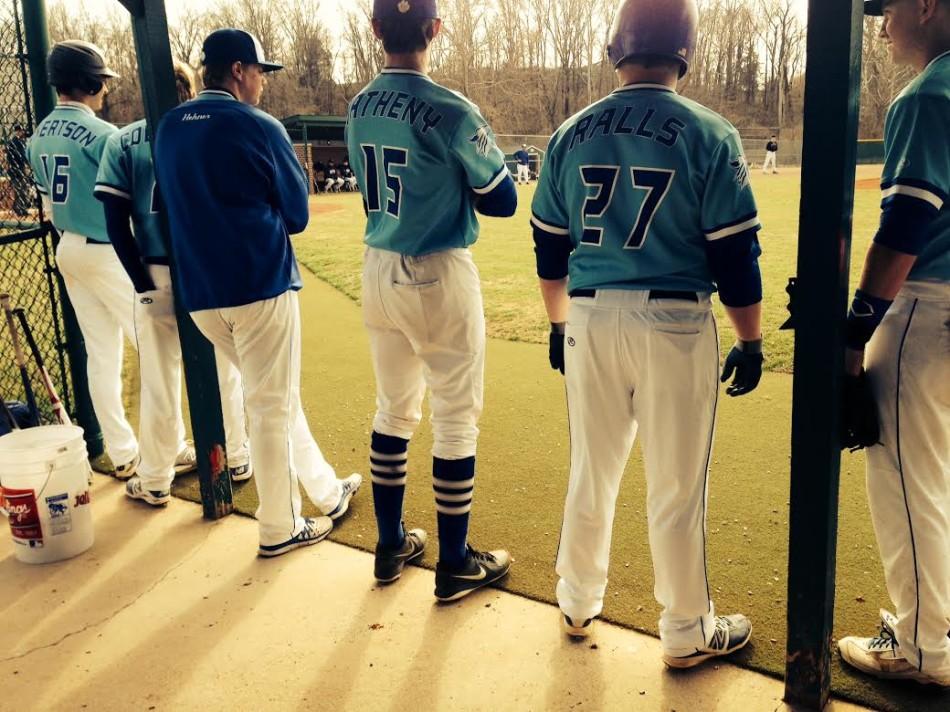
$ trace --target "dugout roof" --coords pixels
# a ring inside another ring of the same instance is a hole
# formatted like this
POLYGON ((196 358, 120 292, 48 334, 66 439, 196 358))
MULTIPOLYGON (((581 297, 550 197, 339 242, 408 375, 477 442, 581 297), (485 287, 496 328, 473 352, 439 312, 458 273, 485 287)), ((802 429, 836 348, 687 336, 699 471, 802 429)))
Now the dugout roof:
POLYGON ((294 115, 281 120, 293 141, 298 142, 322 141, 335 142, 343 142, 346 117, 338 116, 314 115, 294 115))

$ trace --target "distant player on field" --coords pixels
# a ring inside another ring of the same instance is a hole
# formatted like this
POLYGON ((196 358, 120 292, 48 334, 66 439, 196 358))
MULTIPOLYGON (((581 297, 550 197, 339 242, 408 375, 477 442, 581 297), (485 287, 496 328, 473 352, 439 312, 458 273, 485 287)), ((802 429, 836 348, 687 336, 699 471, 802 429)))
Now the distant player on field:
MULTIPOLYGON (((194 448, 186 444, 181 392, 182 358, 168 256, 159 221, 160 202, 157 196, 150 141, 145 120, 128 125, 109 138, 100 163, 94 194, 102 202, 111 243, 131 280, 136 292, 134 329, 138 346, 141 384, 140 413, 141 462, 137 474, 126 483, 126 495, 154 506, 163 506, 171 499, 170 488, 174 476, 197 466, 194 448)), ((225 358, 220 356, 217 361, 227 443, 227 456, 232 481, 248 480, 252 476, 244 418, 243 395, 239 371, 225 358)), ((194 79, 188 66, 177 61, 175 71, 179 100, 183 102, 194 98, 194 79)))
POLYGON ((368 216, 363 283, 363 307, 377 382, 377 407, 370 453, 375 508, 379 533, 374 576, 383 583, 397 580, 407 562, 421 555, 427 539, 422 529, 406 530, 401 523, 409 441, 421 418, 421 405, 427 389, 431 391, 433 446, 433 476, 440 545, 435 594, 440 601, 454 600, 505 576, 511 563, 507 551, 481 552, 467 544, 468 525, 475 483, 477 424, 482 408, 486 336, 479 276, 468 247, 476 241, 479 227, 475 212, 507 218, 516 211, 516 188, 492 132, 476 106, 462 96, 437 84, 427 74, 429 45, 442 29, 435 0, 374 0, 372 28, 385 50, 385 69, 350 102, 346 134, 351 163, 355 169, 368 216))
POLYGON ((885 16, 880 36, 887 40, 894 63, 913 67, 919 73, 891 105, 886 119, 882 214, 879 229, 865 261, 864 272, 848 318, 847 372, 857 378, 865 365, 880 421, 880 444, 867 449, 867 486, 871 516, 880 550, 888 590, 897 614, 882 612, 881 634, 868 638, 845 637, 838 642, 841 656, 848 664, 876 677, 950 686, 950 380, 950 100, 950 0, 875 0, 865 3, 866 14, 885 16))
POLYGON ((528 184, 530 177, 530 156, 527 150, 527 144, 522 144, 521 148, 514 154, 517 164, 517 179, 519 184, 528 184))
POLYGON ((777 156, 779 148, 777 140, 777 136, 773 134, 767 143, 766 148, 766 157, 763 163, 762 174, 768 174, 770 166, 773 174, 777 174, 777 156))
POLYGON ((312 437, 302 406, 300 388, 301 348, 300 316, 297 292, 303 287, 290 236, 303 231, 310 220, 307 179, 284 126, 258 108, 268 73, 283 67, 265 59, 259 40, 248 32, 230 28, 213 31, 204 41, 202 53, 204 90, 194 99, 167 112, 156 133, 155 171, 169 227, 182 303, 216 351, 239 369, 244 385, 255 484, 258 492, 259 556, 272 557, 322 541, 347 510, 363 479, 357 473, 340 481, 312 437), (326 516, 303 518, 300 483, 312 501, 326 516))
POLYGON ((620 480, 636 435, 641 434, 648 489, 647 510, 657 598, 663 608, 659 626, 665 664, 682 669, 742 648, 750 639, 751 623, 743 615, 717 616, 706 576, 705 535, 707 483, 719 386, 719 344, 709 295, 716 290, 739 337, 725 363, 722 382, 736 374, 727 394, 738 397, 757 388, 763 362, 760 319, 762 292, 757 235, 760 225, 738 132, 724 118, 676 93, 677 80, 686 73, 696 40, 698 10, 694 0, 626 0, 618 7, 607 52, 623 86, 565 122, 553 135, 532 206, 540 287, 552 325, 550 364, 566 375, 571 442, 571 472, 557 562, 557 596, 567 634, 583 638, 602 609, 607 582, 612 524, 620 480))
POLYGON ((76 314, 88 354, 87 367, 90 397, 104 437, 106 450, 115 467, 115 476, 126 480, 135 474, 139 463, 138 442, 125 414, 122 397, 122 379, 124 338, 134 343, 132 285, 111 246, 101 204, 92 195, 103 150, 116 127, 96 117, 108 92, 108 82, 119 75, 108 67, 101 49, 85 41, 69 40, 54 45, 47 60, 49 80, 59 96, 56 108, 38 125, 28 145, 29 161, 48 217, 61 235, 56 255, 57 264, 76 314))

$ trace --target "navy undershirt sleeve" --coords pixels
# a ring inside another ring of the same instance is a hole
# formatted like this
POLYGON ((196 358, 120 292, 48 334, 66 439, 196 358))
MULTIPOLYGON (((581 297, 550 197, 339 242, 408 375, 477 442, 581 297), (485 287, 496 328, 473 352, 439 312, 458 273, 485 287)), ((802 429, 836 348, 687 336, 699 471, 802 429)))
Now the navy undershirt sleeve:
POLYGON ((534 236, 537 271, 539 278, 553 281, 567 278, 569 271, 569 260, 574 248, 569 235, 557 235, 546 232, 534 226, 534 236))
POLYGON ((875 243, 905 254, 917 256, 924 250, 932 237, 932 233, 928 229, 939 213, 936 207, 928 202, 904 195, 895 195, 887 200, 883 207, 879 230, 874 239, 875 243))
POLYGON ((517 209, 517 194, 515 184, 509 174, 504 180, 489 193, 482 195, 477 195, 474 203, 476 211, 483 215, 491 217, 511 217, 517 209))
POLYGON ((154 290, 155 286, 143 262, 140 250, 131 229, 132 205, 129 200, 115 196, 104 194, 97 197, 102 201, 104 207, 107 230, 112 245, 120 261, 131 280, 137 293, 141 293, 154 290))
POLYGON ((761 250, 757 237, 757 229, 752 229, 730 237, 707 242, 707 255, 710 269, 717 284, 721 302, 726 306, 738 308, 754 305, 762 300, 762 285, 760 268, 758 262, 761 250))

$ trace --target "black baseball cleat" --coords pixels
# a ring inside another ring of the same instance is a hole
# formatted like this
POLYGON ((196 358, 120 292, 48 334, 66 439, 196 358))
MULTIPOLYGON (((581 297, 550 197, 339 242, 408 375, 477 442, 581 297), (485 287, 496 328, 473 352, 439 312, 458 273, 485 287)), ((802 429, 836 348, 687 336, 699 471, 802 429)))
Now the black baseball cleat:
POLYGON ((668 667, 681 669, 694 667, 711 658, 728 655, 744 647, 750 640, 752 627, 751 622, 743 615, 738 614, 726 616, 716 616, 715 621, 715 628, 712 639, 705 647, 687 655, 681 656, 663 655, 663 661, 668 667))
POLYGON ((427 540, 426 532, 421 529, 413 529, 406 532, 402 546, 395 550, 382 549, 377 543, 375 555, 374 575, 377 581, 385 584, 394 582, 399 579, 406 565, 423 554, 427 540))
POLYGON ((503 578, 509 571, 511 564, 510 554, 503 550, 480 552, 468 545, 466 560, 461 570, 451 570, 444 566, 441 561, 436 566, 436 584, 434 595, 440 601, 445 602, 457 600, 480 588, 487 586, 503 578))
POLYGON ((578 619, 574 619, 565 614, 562 614, 562 625, 567 636, 573 639, 582 639, 590 636, 593 628, 593 618, 582 620, 578 619))

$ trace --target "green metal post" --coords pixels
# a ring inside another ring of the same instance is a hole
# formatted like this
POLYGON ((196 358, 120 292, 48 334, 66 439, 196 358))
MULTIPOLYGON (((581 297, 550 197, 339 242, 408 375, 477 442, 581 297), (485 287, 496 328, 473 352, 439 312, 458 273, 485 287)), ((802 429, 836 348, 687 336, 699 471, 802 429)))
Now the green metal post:
POLYGON ((847 300, 856 157, 863 17, 863 0, 809 0, 803 161, 795 320, 796 332, 793 396, 787 651, 785 701, 812 710, 821 710, 828 700, 830 685, 830 653, 834 600, 840 463, 839 430, 839 404, 844 346, 844 318, 847 300))
MULTIPOLYGON (((199 477, 204 516, 208 519, 218 519, 232 512, 232 490, 227 464, 220 395, 213 347, 201 334, 179 302, 176 307, 193 432, 198 455, 199 477)), ((119 0, 130 11, 149 134, 153 135, 163 115, 178 104, 164 0, 119 0)), ((170 248, 167 232, 168 226, 164 224, 166 244, 170 248)), ((169 249, 174 277, 174 253, 169 249)))
MULTIPOLYGON (((87 355, 84 340, 61 276, 57 272, 57 283, 60 296, 72 386, 74 417, 84 431, 84 436, 89 457, 93 459, 100 457, 104 452, 104 444, 100 426, 94 410, 88 388, 87 367, 87 355)), ((37 124, 55 108, 56 100, 54 92, 47 79, 46 60, 49 50, 49 41, 45 0, 23 0, 23 15, 33 101, 37 124)), ((49 227, 55 246, 60 238, 53 228, 49 227)))

